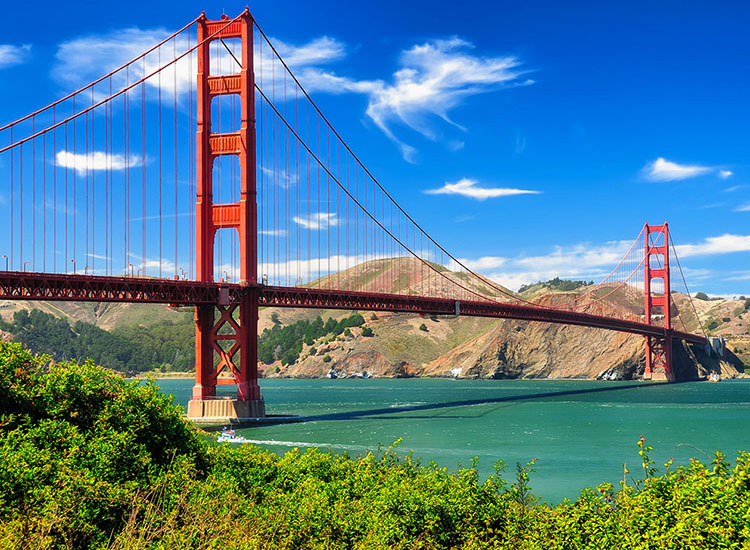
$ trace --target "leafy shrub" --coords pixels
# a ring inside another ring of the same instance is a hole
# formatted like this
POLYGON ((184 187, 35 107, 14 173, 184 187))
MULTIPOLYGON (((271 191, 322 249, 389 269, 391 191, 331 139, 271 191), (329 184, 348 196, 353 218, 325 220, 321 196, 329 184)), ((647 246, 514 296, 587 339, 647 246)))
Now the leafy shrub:
POLYGON ((323 357, 323 362, 326 363, 328 363, 332 361, 331 355, 327 354, 323 357))
POLYGON ((119 550, 137 548, 338 548, 409 549, 487 548, 540 549, 747 548, 750 544, 750 453, 740 452, 734 467, 718 452, 708 466, 697 461, 675 468, 670 460, 663 475, 656 471, 645 438, 638 441, 639 476, 624 478, 617 490, 610 483, 583 490, 578 499, 551 506, 540 504, 529 489, 535 461, 517 467, 513 482, 504 481, 500 462, 495 475, 480 481, 475 465, 450 473, 434 464, 425 467, 410 455, 399 458, 394 448, 353 458, 331 452, 292 450, 282 457, 253 446, 211 445, 181 418, 180 410, 153 386, 129 382, 93 364, 50 365, 46 357, 35 357, 16 344, 0 344, 0 548, 82 548, 119 550))
POLYGON ((370 327, 364 326, 362 327, 362 331, 361 333, 363 337, 370 337, 374 336, 374 332, 373 331, 370 327))
POLYGON ((695 294, 695 298, 701 300, 707 301, 710 299, 708 295, 703 292, 698 292, 695 294))
POLYGON ((423 323, 419 326, 419 330, 422 331, 427 332, 428 330, 427 326, 423 323))

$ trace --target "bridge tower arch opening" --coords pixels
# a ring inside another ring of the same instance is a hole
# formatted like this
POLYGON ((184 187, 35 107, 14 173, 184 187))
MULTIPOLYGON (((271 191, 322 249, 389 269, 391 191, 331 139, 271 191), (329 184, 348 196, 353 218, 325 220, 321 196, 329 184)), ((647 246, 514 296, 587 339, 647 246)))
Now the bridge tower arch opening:
POLYGON ((645 335, 646 351, 646 364, 644 372, 644 379, 673 381, 672 358, 671 290, 669 256, 669 234, 668 223, 660 225, 645 225, 644 295, 645 309, 645 323, 652 325, 663 325, 664 329, 663 335, 655 336, 645 335))
POLYGON ((258 384, 257 363, 258 294, 257 289, 257 230, 255 101, 253 65, 253 20, 247 9, 235 22, 226 18, 212 22, 203 15, 198 19, 197 78, 197 116, 196 279, 202 282, 213 282, 216 269, 215 244, 217 232, 223 229, 236 229, 239 242, 239 283, 247 287, 239 303, 229 303, 229 292, 219 292, 219 304, 198 305, 195 311, 196 341, 196 383, 187 409, 190 418, 248 418, 265 416, 265 411, 258 384), (224 155, 234 156, 239 164, 239 198, 233 202, 214 202, 214 164, 224 155), (240 107, 239 129, 222 133, 214 132, 212 126, 212 99, 231 94, 239 97, 240 107), (210 44, 226 39, 240 39, 241 67, 239 72, 227 74, 223 71, 212 74, 210 44), (236 385, 237 399, 216 398, 216 386, 221 384, 236 385))

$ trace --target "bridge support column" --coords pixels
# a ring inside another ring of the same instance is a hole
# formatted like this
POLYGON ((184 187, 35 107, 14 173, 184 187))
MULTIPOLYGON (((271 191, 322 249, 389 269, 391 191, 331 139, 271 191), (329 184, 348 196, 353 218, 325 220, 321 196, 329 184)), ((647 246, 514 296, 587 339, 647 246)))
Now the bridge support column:
POLYGON ((659 319, 663 317, 664 336, 645 336, 646 358, 646 364, 644 372, 644 379, 668 381, 674 381, 675 377, 672 369, 671 338, 672 331, 671 320, 671 296, 669 254, 669 242, 668 223, 660 225, 645 225, 644 295, 645 307, 645 323, 659 325, 659 319))
POLYGON ((656 381, 666 381, 671 382, 675 380, 674 372, 671 367, 671 355, 672 339, 670 335, 663 337, 646 336, 646 367, 644 373, 644 379, 656 381))
POLYGON ((196 382, 188 409, 188 417, 197 421, 226 422, 235 419, 264 417, 265 412, 257 377, 257 336, 258 314, 257 265, 256 139, 253 61, 253 22, 247 8, 238 20, 209 21, 203 16, 198 20, 197 133, 197 166, 196 237, 197 281, 213 281, 215 232, 222 228, 236 229, 239 240, 240 262, 239 270, 240 284, 246 287, 239 301, 230 301, 229 293, 219 290, 219 304, 196 307, 196 382), (213 161, 221 155, 235 156, 239 160, 240 192, 239 201, 233 203, 213 204, 213 161), (212 40, 241 38, 241 67, 238 74, 211 76, 209 49, 212 40), (214 96, 238 94, 241 107, 239 131, 228 133, 211 133, 211 103, 214 96), (216 393, 216 385, 236 385, 236 398, 219 398, 216 393))

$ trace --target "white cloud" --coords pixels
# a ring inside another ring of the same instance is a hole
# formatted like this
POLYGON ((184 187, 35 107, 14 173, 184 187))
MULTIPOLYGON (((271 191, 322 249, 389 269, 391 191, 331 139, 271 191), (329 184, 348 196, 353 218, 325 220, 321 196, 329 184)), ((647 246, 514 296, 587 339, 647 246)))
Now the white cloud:
POLYGON ((710 167, 695 165, 683 165, 675 163, 660 157, 643 167, 646 178, 652 181, 669 181, 686 179, 698 176, 706 173, 710 171, 710 167))
MULTIPOLYGON (((56 62, 52 70, 52 77, 61 84, 72 87, 78 87, 94 80, 145 52, 171 34, 165 28, 143 29, 133 27, 113 31, 103 34, 80 37, 61 43, 56 51, 56 62)), ((175 43, 168 42, 131 66, 128 72, 122 71, 113 77, 113 91, 119 90, 128 83, 132 83, 165 65, 174 58, 175 53, 179 55, 189 49, 185 33, 175 38, 175 43)), ((171 94, 175 90, 179 93, 186 91, 195 77, 197 58, 193 55, 184 57, 179 61, 163 70, 146 81, 151 88, 159 88, 171 94)))
MULTIPOLYGON (((62 43, 58 46, 55 65, 52 70, 52 76, 58 82, 73 87, 81 86, 137 57, 169 36, 171 32, 164 28, 146 29, 132 27, 101 34, 79 37, 62 43)), ((345 46, 332 38, 323 36, 298 47, 272 38, 272 43, 293 71, 304 72, 309 66, 333 62, 345 56, 345 46)), ((188 43, 187 34, 183 33, 130 66, 128 76, 124 71, 114 76, 115 91, 155 71, 186 51, 195 46, 195 40, 188 43)), ((164 92, 184 94, 193 83, 197 69, 197 57, 195 53, 181 59, 145 81, 153 89, 161 88, 164 92)), ((274 79, 277 85, 283 85, 284 69, 277 60, 274 64, 274 54, 267 45, 261 50, 257 45, 254 54, 256 81, 267 89, 274 79)), ((226 42, 231 54, 222 46, 210 49, 212 74, 232 74, 238 72, 237 62, 232 58, 242 59, 238 41, 230 40, 226 42)))
POLYGON ((515 57, 478 57, 467 52, 474 47, 470 42, 457 37, 446 40, 436 40, 412 47, 401 54, 400 67, 393 75, 393 82, 371 90, 366 114, 400 147, 405 159, 413 161, 414 149, 395 137, 391 126, 392 122, 400 122, 431 140, 437 140, 437 135, 429 121, 429 114, 455 126, 461 128, 449 118, 449 112, 469 96, 491 91, 511 83, 518 85, 532 82, 519 80, 524 72, 519 69, 521 62, 515 57))
MULTIPOLYGON (((608 275, 611 269, 617 265, 631 247, 633 241, 613 241, 598 246, 587 243, 581 243, 569 246, 557 246, 547 254, 532 256, 520 256, 512 258, 487 256, 476 259, 460 259, 462 263, 471 269, 481 273, 502 285, 515 290, 522 285, 554 278, 592 280, 598 282, 608 275)), ((727 234, 713 237, 709 237, 698 243, 677 245, 675 250, 681 259, 698 256, 715 255, 739 252, 750 252, 750 235, 738 235, 727 234)), ((689 280, 703 280, 713 277, 714 273, 708 269, 683 266, 683 271, 689 280)), ((727 280, 744 280, 750 277, 750 272, 733 272, 727 280)), ((457 266, 449 266, 452 270, 457 266)))
POLYGON ((31 45, 27 44, 19 46, 4 44, 0 44, 0 69, 5 68, 24 63, 29 59, 31 50, 31 45))
MULTIPOLYGON (((532 81, 521 77, 528 71, 520 70, 521 62, 514 56, 494 57, 475 56, 471 52, 474 46, 466 40, 456 37, 416 45, 401 52, 398 66, 390 82, 383 80, 360 80, 338 75, 323 67, 344 58, 347 54, 345 45, 334 38, 323 36, 301 45, 294 45, 272 38, 273 45, 309 92, 356 93, 368 96, 367 116, 399 147, 405 159, 413 161, 417 150, 395 135, 394 126, 398 124, 409 128, 432 141, 441 138, 434 121, 441 120, 463 131, 463 127, 449 119, 449 113, 467 97, 496 90, 503 87, 529 85, 532 81)), ((71 87, 80 86, 119 66, 152 47, 171 33, 164 28, 143 29, 133 27, 76 38, 59 44, 52 75, 57 81, 71 87)), ((184 93, 194 78, 196 67, 196 56, 192 55, 161 71, 161 78, 154 76, 147 81, 148 85, 170 92, 184 93)), ((131 66, 129 78, 130 83, 155 70, 188 48, 187 35, 184 33, 166 44, 131 66)), ((268 92, 270 84, 282 85, 285 71, 267 45, 254 51, 256 83, 268 92)), ((236 62, 222 46, 216 51, 212 50, 214 74, 227 74, 237 72, 236 62)), ((447 142, 448 149, 457 150, 463 146, 463 140, 452 139, 447 142)), ((115 80, 116 90, 126 84, 126 75, 117 73, 115 80)), ((227 45, 239 59, 236 41, 230 41, 227 45)))
POLYGON ((676 245, 676 250, 679 257, 684 258, 693 256, 712 255, 723 254, 737 252, 745 252, 750 251, 750 235, 743 235, 726 234, 718 236, 705 238, 703 242, 696 244, 690 244, 676 245))
POLYGON ((287 235, 287 231, 283 229, 277 229, 275 230, 258 230, 258 234, 265 235, 275 237, 286 237, 287 235))
POLYGON ((468 178, 463 178, 455 183, 446 182, 442 188, 423 191, 428 194, 456 194, 480 200, 484 200, 490 198, 527 194, 538 194, 540 191, 518 189, 514 188, 488 188, 477 186, 478 181, 468 178))
MULTIPOLYGON (((485 256, 474 260, 468 259, 459 259, 460 262, 466 267, 474 271, 480 271, 490 269, 496 269, 504 265, 508 262, 508 258, 493 256, 485 256)), ((450 262, 449 269, 456 271, 460 269, 460 266, 454 262, 450 262)))
POLYGON ((491 279, 508 288, 516 290, 522 285, 550 279, 556 277, 600 281, 622 258, 632 245, 632 241, 613 241, 600 246, 592 246, 589 242, 565 247, 561 246, 556 247, 548 254, 543 255, 509 258, 484 257, 476 260, 460 260, 468 267, 483 273, 491 279), (500 267, 503 271, 492 271, 500 267))
POLYGON ((750 203, 746 203, 746 204, 739 206, 735 209, 735 211, 740 212, 750 212, 750 203))
POLYGON ((335 213, 321 212, 317 213, 313 213, 309 216, 293 217, 294 222, 307 229, 314 230, 324 230, 330 227, 338 225, 338 220, 335 213))
POLYGON ((733 192, 738 190, 744 186, 740 185, 735 185, 723 190, 725 191, 723 192, 733 192))
POLYGON ((271 42, 284 60, 293 72, 308 66, 326 64, 342 59, 346 56, 346 50, 345 45, 334 38, 322 36, 300 46, 291 45, 278 39, 271 39, 271 42))
POLYGON ((750 280, 750 271, 733 271, 730 276, 725 278, 724 280, 729 281, 733 281, 750 280))
POLYGON ((140 166, 141 160, 139 156, 135 155, 131 155, 127 158, 121 154, 110 154, 102 152, 95 152, 88 154, 76 154, 61 150, 56 154, 55 159, 56 165, 67 168, 71 168, 80 174, 85 174, 87 170, 93 171, 102 170, 122 170, 126 168, 140 166))
MULTIPOLYGON (((520 69, 521 63, 515 56, 483 57, 472 55, 473 44, 459 37, 453 37, 446 40, 435 40, 414 46, 401 52, 398 68, 393 74, 391 83, 381 80, 357 80, 312 68, 308 68, 300 74, 302 83, 313 90, 334 93, 354 92, 367 95, 369 99, 366 114, 399 148, 406 161, 413 162, 417 151, 396 136, 393 128, 394 124, 404 125, 428 139, 435 141, 440 137, 433 120, 439 119, 463 131, 462 127, 450 119, 449 113, 467 97, 496 90, 509 85, 517 86, 530 84, 534 81, 520 78, 526 71, 520 69)), ((447 147, 455 150, 462 140, 450 140, 447 147)))
POLYGON ((719 170, 719 174, 718 174, 721 179, 727 179, 735 174, 730 170, 725 170, 721 169, 723 170, 719 170))

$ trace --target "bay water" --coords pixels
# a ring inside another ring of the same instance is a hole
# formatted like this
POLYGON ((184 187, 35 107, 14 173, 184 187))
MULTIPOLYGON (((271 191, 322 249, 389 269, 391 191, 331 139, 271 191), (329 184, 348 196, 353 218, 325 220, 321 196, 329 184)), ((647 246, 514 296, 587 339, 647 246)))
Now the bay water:
MULTIPOLYGON (((530 485, 533 493, 550 504, 577 497, 583 487, 593 487, 602 482, 617 484, 624 479, 630 484, 643 476, 636 444, 642 435, 654 449, 652 457, 660 471, 671 456, 677 465, 687 465, 692 457, 707 464, 718 449, 733 459, 738 450, 750 450, 750 380, 666 384, 577 380, 462 380, 417 378, 413 379, 261 379, 261 388, 268 414, 303 416, 306 422, 241 429, 237 433, 265 448, 282 454, 296 447, 302 450, 312 447, 355 455, 386 448, 401 439, 396 449, 401 455, 411 452, 425 464, 432 461, 450 470, 470 465, 476 456, 478 470, 483 478, 495 472, 495 463, 501 459, 506 466, 503 478, 513 482, 517 462, 524 464, 536 458, 530 485), (624 463, 631 473, 624 475, 624 463)), ((193 380, 158 380, 159 387, 186 408, 193 380)))

